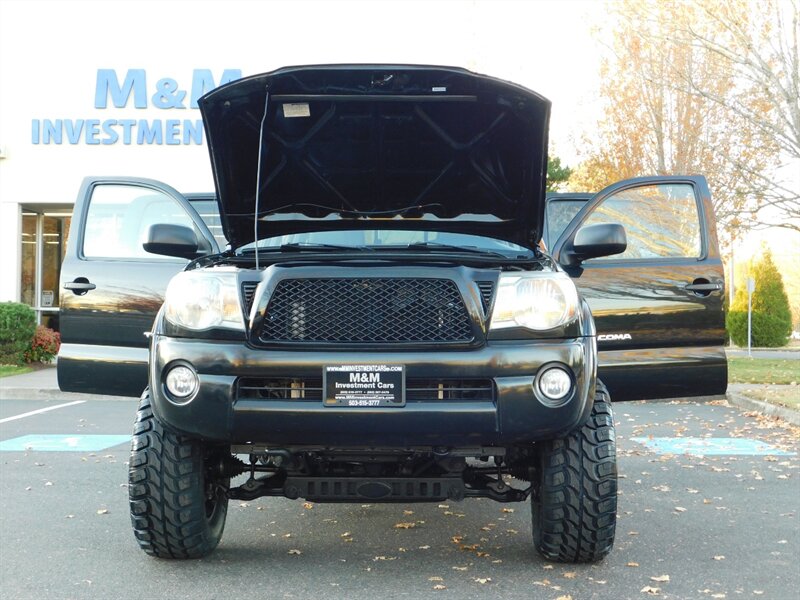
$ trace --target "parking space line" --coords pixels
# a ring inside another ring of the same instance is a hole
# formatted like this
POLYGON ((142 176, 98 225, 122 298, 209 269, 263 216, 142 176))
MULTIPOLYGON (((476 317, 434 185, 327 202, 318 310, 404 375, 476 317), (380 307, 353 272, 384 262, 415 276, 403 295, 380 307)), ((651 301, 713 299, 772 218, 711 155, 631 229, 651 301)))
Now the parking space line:
POLYGON ((83 400, 79 400, 71 402, 53 406, 40 409, 17 415, 1 419, 0 420, 0 424, 19 419, 23 418, 66 407, 84 403, 87 401, 83 400))

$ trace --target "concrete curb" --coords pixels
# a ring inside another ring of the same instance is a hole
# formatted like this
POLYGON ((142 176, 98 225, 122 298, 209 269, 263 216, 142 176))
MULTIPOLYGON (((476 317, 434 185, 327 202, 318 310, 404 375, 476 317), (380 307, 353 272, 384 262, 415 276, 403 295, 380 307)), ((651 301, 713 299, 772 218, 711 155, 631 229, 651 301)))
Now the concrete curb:
MULTIPOLYGON (((0 400, 19 400, 58 401, 67 402, 87 399, 87 395, 81 393, 63 392, 57 389, 49 388, 42 389, 17 387, 13 388, 9 387, 0 387, 0 400)), ((116 401, 136 401, 138 398, 106 395, 91 395, 91 400, 116 401)))
POLYGON ((800 426, 800 412, 796 411, 792 409, 754 399, 737 392, 732 392, 728 391, 727 396, 728 402, 733 405, 744 409, 758 412, 762 415, 779 417, 796 426, 800 426))

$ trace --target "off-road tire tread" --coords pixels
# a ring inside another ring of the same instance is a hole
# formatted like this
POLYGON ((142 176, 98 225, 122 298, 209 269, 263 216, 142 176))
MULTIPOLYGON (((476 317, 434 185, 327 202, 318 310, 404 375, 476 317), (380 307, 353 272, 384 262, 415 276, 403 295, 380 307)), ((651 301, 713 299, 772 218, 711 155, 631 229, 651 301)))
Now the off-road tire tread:
POLYGON ((147 554, 162 558, 201 558, 215 549, 221 537, 227 510, 227 500, 222 502, 211 523, 206 516, 204 485, 204 449, 200 442, 165 430, 153 413, 149 392, 145 390, 141 398, 135 421, 129 467, 129 497, 131 521, 138 544, 147 554))
POLYGON ((598 382, 591 416, 584 426, 565 437, 541 444, 538 452, 539 490, 532 498, 533 536, 536 547, 540 554, 548 560, 573 563, 595 562, 608 555, 614 543, 617 507, 617 474, 615 430, 610 398, 605 386, 598 382))

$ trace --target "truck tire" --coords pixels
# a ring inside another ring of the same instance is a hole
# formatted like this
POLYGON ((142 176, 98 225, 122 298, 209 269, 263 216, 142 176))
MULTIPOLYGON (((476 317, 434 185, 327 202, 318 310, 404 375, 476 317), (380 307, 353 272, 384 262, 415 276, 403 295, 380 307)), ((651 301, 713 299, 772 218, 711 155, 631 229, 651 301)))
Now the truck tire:
POLYGON ((199 441, 167 431, 153 414, 149 390, 145 389, 141 397, 135 421, 129 467, 129 498, 131 521, 138 544, 147 554, 161 558, 187 559, 206 556, 216 548, 222 536, 227 512, 229 480, 210 480, 205 464, 209 449, 199 441))
POLYGON ((612 548, 615 536, 617 503, 617 476, 615 430, 609 394, 604 385, 598 381, 592 413, 585 425, 565 437, 538 444, 532 472, 533 487, 531 501, 534 544, 541 555, 548 560, 572 563, 595 562, 606 556, 612 548))

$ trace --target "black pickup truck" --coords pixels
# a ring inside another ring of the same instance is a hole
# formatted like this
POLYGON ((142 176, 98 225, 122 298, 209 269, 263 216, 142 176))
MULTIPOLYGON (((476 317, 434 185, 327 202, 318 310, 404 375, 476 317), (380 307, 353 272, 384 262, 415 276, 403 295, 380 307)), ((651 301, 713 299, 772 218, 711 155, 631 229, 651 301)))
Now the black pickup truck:
POLYGON ((364 65, 287 68, 224 85, 200 99, 217 192, 186 197, 164 183, 126 177, 86 178, 76 203, 61 283, 67 291, 61 306, 62 347, 58 362, 59 385, 67 391, 140 396, 129 470, 130 513, 136 537, 145 552, 167 558, 200 557, 215 549, 223 532, 228 500, 278 496, 324 502, 421 502, 483 497, 503 502, 531 500, 534 545, 546 558, 570 562, 599 560, 612 549, 616 521, 617 481, 612 396, 615 400, 723 394, 726 386, 722 297, 723 275, 708 188, 701 176, 650 177, 623 181, 593 195, 545 196, 549 101, 523 87, 456 68, 364 65))

